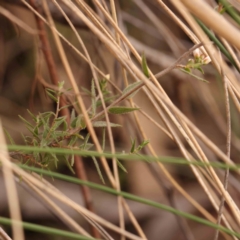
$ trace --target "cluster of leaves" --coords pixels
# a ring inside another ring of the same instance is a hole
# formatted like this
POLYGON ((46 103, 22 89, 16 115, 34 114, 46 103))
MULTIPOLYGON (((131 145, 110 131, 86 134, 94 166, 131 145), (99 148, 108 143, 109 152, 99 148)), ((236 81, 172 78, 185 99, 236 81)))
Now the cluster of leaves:
MULTIPOLYGON (((20 118, 25 124, 31 135, 24 135, 22 136, 26 145, 35 147, 48 148, 56 147, 60 148, 84 150, 88 150, 94 145, 89 142, 90 136, 88 133, 85 137, 81 132, 86 126, 82 115, 76 115, 75 110, 72 110, 70 120, 67 120, 66 116, 61 116, 60 113, 63 108, 70 107, 67 105, 60 108, 60 98, 64 92, 63 89, 64 82, 60 82, 57 91, 52 89, 46 89, 47 94, 56 104, 56 112, 51 111, 42 113, 35 115, 28 110, 28 112, 31 117, 31 122, 20 116, 20 118)), ((73 166, 74 162, 74 155, 67 154, 59 156, 57 154, 48 152, 44 153, 34 152, 31 153, 19 152, 12 154, 15 158, 26 164, 30 163, 48 169, 53 166, 58 167, 58 162, 63 159, 66 164, 74 174, 73 166)), ((94 82, 92 80, 91 91, 83 89, 91 98, 91 109, 88 111, 90 118, 94 118, 98 108, 102 106, 102 104, 96 90, 94 82)), ((111 94, 107 87, 108 80, 104 79, 99 82, 101 92, 104 98, 105 103, 111 103, 116 97, 111 94)), ((131 112, 139 108, 132 108, 121 106, 114 106, 107 111, 112 114, 123 114, 131 112)), ((102 147, 104 152, 105 146, 105 128, 107 127, 107 121, 93 121, 92 123, 94 127, 99 127, 103 129, 103 134, 102 147)), ((135 141, 134 139, 130 152, 136 154, 149 142, 144 140, 139 146, 135 148, 135 141)), ((139 83, 134 83, 126 88, 123 92, 123 95, 127 95, 131 90, 138 86, 139 83)), ((98 173, 104 183, 104 180, 97 161, 93 155, 92 158, 98 173)), ((122 164, 117 160, 118 165, 122 170, 126 172, 126 170, 122 164)), ((121 125, 113 123, 108 123, 112 127, 121 127, 121 125)), ((11 143, 14 144, 14 142, 10 135, 6 132, 6 134, 11 143)), ((135 92, 129 96, 130 98, 135 92)))
MULTIPOLYGON (((23 135, 23 138, 26 144, 26 145, 44 148, 56 147, 69 148, 76 148, 80 150, 87 150, 91 148, 93 144, 88 143, 89 137, 83 137, 79 132, 86 127, 81 115, 76 116, 75 111, 72 111, 71 118, 69 124, 67 121, 66 116, 59 116, 60 111, 68 106, 60 107, 60 98, 62 94, 63 83, 59 83, 59 90, 57 91, 50 89, 46 89, 46 92, 49 97, 56 102, 57 106, 56 108, 56 112, 48 112, 40 113, 35 116, 32 112, 28 111, 31 117, 31 122, 27 120, 21 116, 19 116, 24 123, 31 134, 30 136, 23 135)), ((47 168, 53 163, 57 168, 59 158, 56 154, 50 153, 40 153, 34 152, 31 154, 25 155, 23 152, 21 155, 21 159, 27 160, 39 165, 42 167, 47 168)), ((74 172, 72 167, 74 163, 74 155, 65 155, 61 156, 72 171, 74 172)))
POLYGON ((136 143, 135 139, 133 140, 132 141, 132 145, 130 151, 130 153, 134 154, 138 154, 140 150, 141 151, 149 142, 149 140, 145 140, 140 143, 141 144, 136 147, 136 143))

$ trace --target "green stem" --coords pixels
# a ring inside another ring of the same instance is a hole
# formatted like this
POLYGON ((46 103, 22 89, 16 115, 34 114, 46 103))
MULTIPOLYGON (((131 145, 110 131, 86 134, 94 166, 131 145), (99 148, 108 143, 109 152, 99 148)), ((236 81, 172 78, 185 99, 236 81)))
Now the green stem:
POLYGON ((238 170, 240 169, 240 164, 236 164, 234 165, 217 162, 214 162, 206 163, 198 161, 194 161, 190 162, 185 159, 181 158, 168 157, 168 156, 161 157, 157 157, 147 156, 143 155, 137 156, 133 154, 124 154, 120 153, 116 154, 106 153, 99 153, 95 151, 78 150, 74 149, 58 148, 46 148, 29 146, 15 145, 9 145, 7 146, 9 151, 21 151, 25 153, 31 153, 35 152, 40 153, 49 153, 59 155, 73 155, 71 154, 78 155, 84 157, 88 156, 89 157, 99 157, 103 156, 107 158, 112 158, 114 157, 123 160, 147 161, 152 162, 160 162, 170 164, 188 165, 192 165, 202 167, 211 167, 223 169, 238 170))
POLYGON ((186 213, 173 208, 166 205, 162 204, 143 198, 134 195, 126 192, 121 191, 117 191, 111 188, 107 187, 97 184, 85 181, 83 181, 79 179, 71 177, 65 175, 36 168, 31 167, 24 165, 20 165, 20 167, 26 170, 33 171, 40 174, 53 177, 56 178, 76 184, 82 184, 95 189, 109 193, 115 195, 122 196, 127 199, 128 199, 145 204, 150 206, 164 210, 172 213, 186 218, 197 222, 219 230, 228 234, 233 235, 240 238, 240 234, 221 226, 204 219, 191 214, 186 213))
POLYGON ((240 25, 240 17, 238 13, 231 4, 227 3, 229 2, 225 0, 218 0, 224 7, 226 10, 226 11, 233 20, 239 25, 240 25))
POLYGON ((50 234, 59 236, 64 237, 81 240, 96 240, 95 238, 91 238, 74 233, 67 231, 57 229, 39 225, 25 222, 20 222, 15 220, 7 219, 9 218, 0 217, 0 223, 6 225, 10 225, 15 224, 22 225, 23 228, 31 231, 38 232, 46 234, 50 234))
POLYGON ((195 19, 200 26, 209 38, 217 45, 220 50, 228 59, 234 66, 238 71, 239 73, 240 71, 237 66, 237 65, 231 55, 220 41, 206 26, 205 24, 204 26, 204 22, 203 24, 199 19, 195 18, 195 19))

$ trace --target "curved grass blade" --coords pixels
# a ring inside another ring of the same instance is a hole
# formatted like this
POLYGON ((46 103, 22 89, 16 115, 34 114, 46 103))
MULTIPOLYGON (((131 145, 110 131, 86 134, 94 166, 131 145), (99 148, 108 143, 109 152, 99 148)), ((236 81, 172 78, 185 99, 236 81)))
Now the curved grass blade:
POLYGON ((238 71, 239 73, 240 71, 240 69, 238 69, 237 65, 231 55, 224 46, 212 32, 198 19, 196 17, 195 19, 200 26, 208 37, 217 45, 220 50, 234 66, 238 71))
POLYGON ((46 234, 54 235, 63 237, 68 238, 82 240, 96 240, 95 238, 91 238, 74 233, 67 231, 62 230, 54 228, 52 228, 35 224, 26 222, 20 222, 15 220, 7 219, 9 218, 0 217, 0 223, 5 225, 20 224, 22 225, 24 229, 36 232, 38 232, 46 234))
POLYGON ((119 196, 123 196, 124 198, 128 199, 148 205, 159 209, 167 211, 171 213, 175 214, 202 224, 219 230, 233 236, 240 237, 240 233, 235 232, 217 224, 216 224, 204 219, 188 213, 180 211, 176 209, 169 206, 140 197, 137 196, 126 192, 121 191, 117 191, 111 188, 90 182, 85 181, 75 178, 64 175, 63 174, 55 173, 40 169, 26 166, 27 165, 19 165, 21 168, 45 175, 49 176, 73 183, 85 185, 89 187, 115 195, 119 196))

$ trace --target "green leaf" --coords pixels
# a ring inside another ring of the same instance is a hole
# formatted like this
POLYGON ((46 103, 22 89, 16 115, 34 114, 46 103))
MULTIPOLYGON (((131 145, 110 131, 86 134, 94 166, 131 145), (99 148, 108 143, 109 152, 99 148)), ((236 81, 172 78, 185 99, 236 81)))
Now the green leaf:
POLYGON ((118 159, 116 159, 118 167, 124 171, 126 174, 127 172, 126 168, 121 164, 121 163, 118 159))
POLYGON ((38 135, 39 133, 39 127, 37 125, 33 130, 34 134, 38 135))
MULTIPOLYGON (((107 122, 105 121, 95 121, 97 122, 92 122, 93 127, 107 127, 107 122)), ((110 127, 123 127, 121 125, 113 123, 109 123, 110 127)))
POLYGON ((133 153, 134 153, 135 149, 135 143, 136 145, 135 139, 130 141, 132 141, 132 144, 130 152, 133 153))
POLYGON ((103 94, 103 95, 108 93, 107 88, 107 81, 108 83, 107 79, 104 79, 100 80, 100 81, 99 85, 100 83, 100 88, 103 94))
POLYGON ((88 95, 91 96, 91 92, 86 88, 82 87, 81 88, 83 91, 84 92, 88 95))
POLYGON ((234 9, 232 5, 227 2, 229 1, 223 0, 218 0, 223 4, 224 8, 233 20, 235 20, 237 24, 238 23, 240 26, 240 17, 238 12, 234 9))
POLYGON ((55 131, 63 122, 64 124, 64 120, 66 123, 66 117, 64 116, 62 117, 56 118, 55 121, 54 125, 51 127, 51 131, 55 131))
POLYGON ((75 110, 74 108, 71 112, 71 114, 70 121, 72 127, 72 124, 76 117, 75 110))
POLYGON ((77 135, 73 135, 73 137, 72 135, 68 144, 68 146, 74 146, 74 145, 77 141, 79 139, 77 135))
POLYGON ((73 128, 77 128, 77 124, 78 126, 77 122, 79 119, 80 118, 76 117, 71 121, 71 127, 73 128))
POLYGON ((32 128, 33 128, 33 125, 24 118, 22 116, 18 115, 21 120, 27 125, 32 128))
POLYGON ((239 70, 238 66, 235 61, 232 57, 231 55, 225 47, 221 42, 210 29, 199 20, 200 19, 195 18, 195 19, 200 26, 206 34, 210 39, 212 41, 213 41, 220 50, 228 59, 235 67, 238 71, 239 72, 240 72, 240 68, 239 70))
POLYGON ((75 172, 72 167, 68 159, 70 157, 67 155, 65 155, 63 156, 66 163, 68 167, 73 174, 75 174, 75 172))
POLYGON ((55 167, 57 168, 58 161, 58 157, 57 159, 56 154, 51 154, 52 157, 54 162, 55 167))
POLYGON ((90 134, 88 133, 85 138, 83 143, 80 147, 83 149, 85 149, 86 146, 89 140, 90 136, 90 134))
POLYGON ((102 141, 102 149, 104 152, 105 148, 106 136, 106 129, 104 128, 101 130, 103 131, 102 136, 103 140, 102 141))
POLYGON ((186 67, 184 68, 185 72, 190 73, 191 73, 191 69, 188 67, 186 67))
POLYGON ((49 133, 50 129, 49 125, 49 121, 50 115, 46 115, 45 117, 44 114, 41 118, 41 119, 43 123, 43 138, 46 138, 49 133))
POLYGON ((47 147, 48 143, 48 142, 46 138, 42 138, 40 143, 40 147, 44 147, 42 148, 47 147))
POLYGON ((190 75, 191 76, 192 76, 198 80, 208 83, 210 82, 198 76, 193 74, 194 73, 189 72, 182 68, 183 69, 179 69, 182 71, 190 75))
MULTIPOLYGON (((136 88, 142 84, 142 82, 135 82, 131 84, 126 87, 123 91, 123 95, 126 95, 134 89, 136 88)), ((128 98, 126 99, 131 98, 141 89, 138 89, 136 90, 127 97, 128 98)))
POLYGON ((149 140, 145 140, 138 146, 137 150, 140 150, 138 151, 142 150, 142 148, 146 146, 150 141, 149 140))
POLYGON ((15 143, 13 139, 6 129, 4 128, 3 127, 4 131, 4 132, 8 139, 10 143, 14 145, 15 143))
POLYGON ((45 112, 40 114, 40 118, 44 118, 45 120, 46 122, 48 118, 49 119, 51 116, 55 117, 55 113, 50 111, 49 112, 45 112))
POLYGON ((142 69, 144 74, 148 79, 150 77, 147 64, 146 58, 144 53, 143 52, 142 59, 142 69))
POLYGON ((58 84, 59 90, 61 90, 62 89, 64 85, 64 81, 60 81, 58 84))
POLYGON ((46 92, 49 97, 55 102, 59 101, 58 100, 58 98, 48 89, 46 89, 46 92))
POLYGON ((70 165, 73 166, 75 161, 74 156, 75 155, 71 155, 70 165))
POLYGON ((95 116, 96 112, 96 94, 94 80, 92 80, 91 87, 91 94, 92 108, 92 116, 95 116))
POLYGON ((80 126, 78 127, 82 127, 80 128, 84 129, 86 128, 86 124, 84 118, 80 118, 80 126))
POLYGON ((95 145, 91 143, 87 143, 87 145, 86 143, 83 149, 84 150, 88 150, 94 146, 95 145))
POLYGON ((96 168, 98 174, 103 184, 105 184, 105 183, 101 170, 99 165, 95 157, 92 157, 94 164, 96 168))
POLYGON ((195 68, 202 73, 203 75, 204 73, 204 72, 202 68, 200 67, 195 68))
MULTIPOLYGON (((113 99, 114 100, 116 97, 120 96, 118 94, 110 97, 104 97, 104 102, 107 103, 111 103, 113 99)), ((102 106, 102 102, 103 101, 100 100, 96 101, 96 108, 102 106)))
POLYGON ((72 105, 66 105, 64 106, 60 108, 59 109, 60 112, 61 110, 69 107, 72 105))
POLYGON ((34 121, 36 122, 37 120, 36 116, 29 110, 27 108, 27 111, 34 121))
POLYGON ((34 136, 39 139, 39 138, 38 134, 36 134, 33 128, 29 126, 27 126, 27 128, 33 135, 34 136))
POLYGON ((114 107, 113 107, 108 110, 109 113, 114 114, 124 114, 137 110, 139 110, 139 108, 133 108, 118 106, 114 107))

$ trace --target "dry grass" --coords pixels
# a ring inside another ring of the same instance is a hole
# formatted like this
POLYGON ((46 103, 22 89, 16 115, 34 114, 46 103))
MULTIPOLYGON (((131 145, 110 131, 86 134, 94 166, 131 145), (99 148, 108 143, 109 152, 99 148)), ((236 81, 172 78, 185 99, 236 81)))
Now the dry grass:
MULTIPOLYGON (((53 78, 65 81, 64 90, 65 95, 61 96, 62 106, 67 102, 72 103, 77 113, 82 115, 96 151, 101 153, 107 150, 113 155, 111 161, 103 155, 99 157, 107 184, 117 191, 121 191, 123 182, 120 176, 124 175, 124 179, 128 182, 128 191, 158 200, 161 195, 161 201, 177 209, 198 215, 214 223, 221 224, 230 230, 239 232, 240 221, 238 180, 239 176, 239 168, 235 171, 223 170, 209 166, 205 168, 193 165, 183 167, 177 164, 170 167, 160 162, 143 164, 139 162, 125 163, 128 173, 122 173, 117 164, 116 154, 131 148, 131 138, 135 138, 138 144, 149 138, 149 144, 143 148, 141 154, 157 157, 166 155, 184 157, 189 163, 197 161, 207 164, 218 161, 226 163, 231 167, 239 162, 239 102, 240 96, 238 75, 239 61, 239 25, 227 16, 219 14, 213 7, 215 1, 199 1, 173 0, 166 3, 160 0, 154 1, 142 1, 138 0, 123 2, 91 0, 91 7, 84 1, 52 1, 51 7, 46 0, 39 1, 43 5, 36 7, 33 1, 22 1, 22 5, 36 16, 36 25, 21 19, 21 11, 9 5, 0 6, 0 13, 26 38, 35 42, 35 79, 32 90, 38 93, 39 97, 33 97, 34 107, 39 111, 46 111, 52 105, 46 100, 41 86, 57 89, 56 82, 53 78), (192 59, 193 45, 202 51, 205 58, 210 58, 211 62, 203 66, 205 74, 198 74, 195 69, 190 71, 210 82, 206 83, 179 70, 188 63, 189 54, 192 59), (194 16, 204 23, 221 41, 235 63, 236 67, 232 66, 195 20, 194 16), (91 90, 91 78, 97 91, 97 99, 101 101, 102 106, 92 117, 90 100, 83 94, 82 85, 91 90), (139 111, 115 117, 109 113, 109 108, 120 105, 133 108, 138 107, 139 111), (92 122, 103 119, 107 122, 106 129, 106 149, 103 148, 101 133, 95 129, 92 122), (115 99, 111 103, 105 102, 100 83, 101 78, 107 79, 108 87, 115 99), (45 51, 44 58, 39 48, 45 48, 44 40, 50 41, 52 56, 49 51, 45 51), (142 71, 143 51, 148 63, 147 74, 142 71), (116 131, 111 127, 110 122, 122 124, 122 131, 116 131), (65 26, 59 25, 56 12, 60 13, 65 20, 65 26), (123 90, 134 82, 140 82, 126 94, 123 90), (149 29, 141 28, 141 21, 149 25, 149 29), (71 95, 65 91, 69 86, 72 90, 71 95), (134 25, 139 27, 138 33, 134 33, 134 25), (14 9, 19 17, 10 12, 14 9), (195 194, 193 188, 198 189, 199 193, 195 194), (129 96, 136 92, 134 98, 129 96), (157 44, 159 40, 163 46, 157 44), (48 61, 52 57, 53 63, 48 61), (40 38, 36 40, 38 33, 40 38)), ((168 227, 161 229, 163 218, 153 211, 150 216, 138 217, 141 208, 134 212, 124 196, 116 196, 117 206, 109 206, 110 209, 117 208, 114 223, 92 211, 91 207, 85 208, 54 187, 36 174, 25 171, 13 163, 4 150, 0 153, 11 218, 17 220, 21 220, 19 201, 15 190, 16 184, 13 180, 21 179, 22 183, 43 201, 71 231, 90 237, 105 239, 179 239, 238 239, 238 237, 188 221, 181 217, 176 217, 177 223, 173 220, 169 221, 168 227), (55 202, 52 198, 75 210, 79 214, 94 228, 89 232, 55 202), (202 235, 198 233, 199 228, 206 232, 202 235), (149 227, 152 218, 157 220, 149 227), (159 234, 163 234, 163 238, 159 238, 159 234)), ((23 229, 14 223, 12 238, 17 239, 24 239, 23 229)), ((77 176, 85 180, 90 176, 96 179, 94 168, 77 176)), ((85 205, 92 201, 87 198, 93 193, 85 187, 85 201, 85 205)), ((15 127, 6 125, 3 117, 3 123, 10 132, 18 131, 15 127)), ((70 113, 67 108, 62 114, 70 119, 70 113)), ((3 136, 1 134, 1 144, 6 147, 3 136)), ((15 42, 24 40, 14 38, 15 42)), ((1 39, 1 44, 8 42, 1 39)), ((75 162, 83 160, 75 158, 75 162)))

